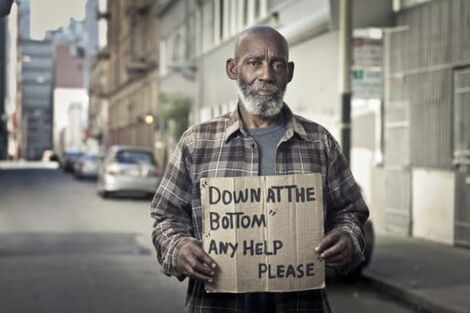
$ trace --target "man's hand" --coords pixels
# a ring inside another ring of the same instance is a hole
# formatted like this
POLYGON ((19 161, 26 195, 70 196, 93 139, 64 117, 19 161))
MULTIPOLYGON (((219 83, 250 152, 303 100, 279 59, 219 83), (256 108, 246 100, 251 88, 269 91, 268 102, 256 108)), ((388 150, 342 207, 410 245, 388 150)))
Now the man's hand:
POLYGON ((321 259, 325 260, 326 265, 333 267, 338 267, 343 265, 349 261, 351 257, 353 248, 351 239, 346 232, 337 230, 333 230, 326 235, 320 244, 320 245, 314 250, 319 253, 321 259))
POLYGON ((217 265, 215 261, 194 241, 191 240, 185 243, 184 243, 177 253, 176 258, 177 265, 180 270, 186 275, 192 278, 200 280, 206 282, 212 282, 217 269, 217 265))

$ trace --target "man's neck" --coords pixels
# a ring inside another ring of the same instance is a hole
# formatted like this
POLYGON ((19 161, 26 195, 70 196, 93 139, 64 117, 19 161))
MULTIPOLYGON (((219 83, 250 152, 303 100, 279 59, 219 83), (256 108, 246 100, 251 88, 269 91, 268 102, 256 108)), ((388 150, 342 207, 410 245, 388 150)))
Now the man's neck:
POLYGON ((241 117, 246 128, 253 129, 260 128, 264 128, 276 125, 278 121, 279 117, 279 114, 276 115, 271 117, 266 117, 252 114, 246 110, 243 104, 239 103, 238 107, 241 117))

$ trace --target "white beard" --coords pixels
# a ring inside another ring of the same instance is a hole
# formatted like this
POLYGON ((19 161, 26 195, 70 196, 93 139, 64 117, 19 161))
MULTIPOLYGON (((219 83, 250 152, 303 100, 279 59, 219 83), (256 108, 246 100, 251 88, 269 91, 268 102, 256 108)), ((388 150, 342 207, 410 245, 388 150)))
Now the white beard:
POLYGON ((271 95, 266 96, 258 95, 252 95, 257 91, 266 88, 266 84, 256 82, 252 85, 244 85, 238 78, 237 83, 237 88, 239 97, 245 109, 250 113, 254 115, 265 117, 271 117, 275 116, 280 113, 283 107, 283 101, 284 91, 272 85, 267 85, 276 92, 271 95))

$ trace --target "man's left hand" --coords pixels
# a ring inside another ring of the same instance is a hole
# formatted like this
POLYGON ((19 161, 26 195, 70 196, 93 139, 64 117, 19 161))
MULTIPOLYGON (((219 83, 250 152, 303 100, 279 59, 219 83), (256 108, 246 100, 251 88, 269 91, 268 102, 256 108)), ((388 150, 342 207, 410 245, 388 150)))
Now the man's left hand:
POLYGON ((321 259, 325 260, 326 265, 333 267, 338 267, 343 265, 349 261, 351 257, 353 248, 351 239, 347 233, 343 231, 336 230, 332 230, 326 235, 318 247, 315 248, 315 251, 320 254, 321 259))

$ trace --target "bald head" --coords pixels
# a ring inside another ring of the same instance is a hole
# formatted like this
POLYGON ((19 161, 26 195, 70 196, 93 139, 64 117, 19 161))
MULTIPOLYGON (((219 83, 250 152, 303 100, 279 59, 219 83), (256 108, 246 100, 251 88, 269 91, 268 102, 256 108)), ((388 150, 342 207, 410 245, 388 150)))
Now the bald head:
POLYGON ((271 117, 279 113, 283 106, 283 97, 287 84, 292 80, 294 69, 294 63, 288 60, 288 45, 286 40, 281 34, 271 27, 263 26, 258 26, 247 29, 240 34, 235 43, 235 54, 234 58, 228 58, 226 64, 226 71, 229 78, 236 81, 239 94, 240 101, 245 109, 252 114, 259 116, 271 117))
POLYGON ((253 45, 262 45, 263 43, 276 46, 277 50, 282 53, 285 57, 287 62, 288 58, 288 45, 287 41, 278 31, 273 28, 266 26, 256 26, 247 29, 240 34, 236 40, 235 44, 234 57, 238 60, 248 53, 253 45))

